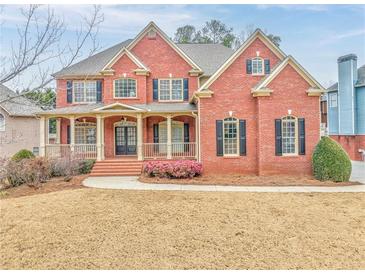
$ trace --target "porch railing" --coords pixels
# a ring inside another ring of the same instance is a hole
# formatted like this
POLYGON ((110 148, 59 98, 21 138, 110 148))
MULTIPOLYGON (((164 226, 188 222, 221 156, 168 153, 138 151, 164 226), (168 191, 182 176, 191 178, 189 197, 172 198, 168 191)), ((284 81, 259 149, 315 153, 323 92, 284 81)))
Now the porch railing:
POLYGON ((45 148, 45 152, 47 157, 52 158, 72 158, 70 157, 77 159, 96 159, 97 155, 97 149, 95 144, 75 144, 73 147, 73 152, 70 144, 48 144, 45 148))
POLYGON ((166 159, 167 157, 167 143, 144 143, 143 146, 143 155, 144 159, 166 159))
POLYGON ((171 148, 172 157, 173 159, 186 158, 192 158, 196 157, 196 143, 194 142, 188 142, 186 143, 172 143, 172 150, 171 148))
MULTIPOLYGON (((178 159, 195 158, 196 156, 196 143, 194 142, 189 142, 187 143, 172 143, 171 146, 171 159, 178 159)), ((166 143, 144 143, 143 146, 143 155, 144 159, 167 159, 168 157, 168 144, 166 143)))

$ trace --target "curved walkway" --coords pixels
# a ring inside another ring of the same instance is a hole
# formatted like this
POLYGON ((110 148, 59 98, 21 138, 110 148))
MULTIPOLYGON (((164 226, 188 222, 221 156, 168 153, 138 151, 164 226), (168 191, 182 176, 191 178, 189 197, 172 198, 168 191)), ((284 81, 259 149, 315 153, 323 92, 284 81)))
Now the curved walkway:
POLYGON ((207 185, 189 185, 167 184, 150 184, 139 182, 137 177, 89 177, 83 181, 84 186, 97 188, 110 189, 139 190, 154 190, 177 191, 204 191, 243 192, 318 192, 365 192, 365 185, 323 187, 307 186, 289 186, 285 187, 275 186, 271 187, 263 186, 229 186, 207 185))

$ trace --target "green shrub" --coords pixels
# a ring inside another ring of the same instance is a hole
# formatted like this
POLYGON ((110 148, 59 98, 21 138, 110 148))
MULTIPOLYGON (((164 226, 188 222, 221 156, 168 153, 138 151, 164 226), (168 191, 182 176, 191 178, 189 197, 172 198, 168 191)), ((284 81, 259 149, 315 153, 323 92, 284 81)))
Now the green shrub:
POLYGON ((11 160, 16 161, 20 161, 24 159, 28 159, 36 157, 35 156, 31 151, 24 149, 22 149, 12 156, 11 160))
POLYGON ((349 181, 352 169, 350 160, 348 155, 338 143, 328 137, 323 137, 320 141, 316 146, 314 152, 312 156, 312 162, 313 174, 315 178, 322 181, 329 180, 336 182, 340 182, 349 181))
POLYGON ((85 160, 81 161, 79 170, 80 174, 87 174, 91 172, 91 170, 93 167, 95 163, 95 160, 87 159, 89 160, 85 160))

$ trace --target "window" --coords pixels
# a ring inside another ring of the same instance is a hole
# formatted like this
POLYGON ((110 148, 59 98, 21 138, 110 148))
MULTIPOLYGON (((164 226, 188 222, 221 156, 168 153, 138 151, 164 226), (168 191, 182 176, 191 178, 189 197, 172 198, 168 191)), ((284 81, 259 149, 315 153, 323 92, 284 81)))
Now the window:
POLYGON ((136 96, 136 80, 132 79, 118 79, 114 81, 114 97, 117 98, 135 98, 136 96))
POLYGON ((331 93, 329 96, 329 104, 331 108, 333 108, 337 107, 337 93, 331 93))
POLYGON ((252 74, 255 75, 263 75, 264 73, 264 63, 262 58, 257 57, 252 59, 252 74))
POLYGON ((183 99, 183 80, 181 79, 159 79, 159 100, 162 101, 182 101, 183 99))
POLYGON ((96 125, 95 123, 87 122, 77 122, 75 125, 75 144, 96 144, 96 125))
POLYGON ((4 115, 0 113, 0 131, 5 131, 5 119, 4 115))
POLYGON ((96 85, 96 81, 74 81, 73 84, 73 90, 74 94, 73 99, 74 97, 74 102, 79 103, 83 103, 96 102, 96 89, 97 91, 96 85))
POLYGON ((295 117, 291 116, 287 116, 287 117, 282 118, 282 151, 283 155, 293 154, 297 154, 297 120, 295 117))
POLYGON ((225 118, 223 122, 223 141, 224 155, 237 155, 238 153, 238 120, 234 118, 225 118))

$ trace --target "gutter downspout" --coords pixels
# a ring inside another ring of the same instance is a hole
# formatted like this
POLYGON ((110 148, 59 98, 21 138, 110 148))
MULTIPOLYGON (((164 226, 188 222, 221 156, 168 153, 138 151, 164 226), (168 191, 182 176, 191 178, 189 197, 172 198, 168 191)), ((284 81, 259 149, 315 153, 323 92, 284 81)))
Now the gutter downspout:
POLYGON ((198 126, 196 128, 196 132, 197 154, 198 162, 201 162, 201 153, 200 146, 201 148, 200 139, 201 141, 200 134, 200 105, 199 98, 195 98, 197 99, 198 107, 198 114, 197 114, 193 112, 192 111, 192 115, 195 117, 195 121, 198 126))

